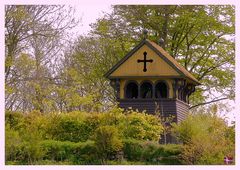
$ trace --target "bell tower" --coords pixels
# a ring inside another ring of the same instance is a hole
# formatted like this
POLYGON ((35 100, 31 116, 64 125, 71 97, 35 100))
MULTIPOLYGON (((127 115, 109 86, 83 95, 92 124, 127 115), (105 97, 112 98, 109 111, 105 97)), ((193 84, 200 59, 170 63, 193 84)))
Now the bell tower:
POLYGON ((116 97, 120 107, 126 109, 131 109, 140 111, 140 112, 145 110, 147 114, 155 114, 156 112, 160 112, 161 116, 166 116, 174 115, 174 121, 178 123, 185 119, 189 111, 189 97, 195 90, 195 86, 200 84, 197 79, 182 66, 162 48, 157 44, 145 38, 141 42, 104 75, 111 81, 111 86, 115 89, 116 97))

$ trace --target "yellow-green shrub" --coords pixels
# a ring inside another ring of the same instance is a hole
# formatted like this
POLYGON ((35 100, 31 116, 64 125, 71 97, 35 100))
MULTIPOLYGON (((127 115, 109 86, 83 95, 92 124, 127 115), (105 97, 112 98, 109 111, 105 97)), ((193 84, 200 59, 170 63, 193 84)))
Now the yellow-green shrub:
POLYGON ((226 135, 227 130, 229 129, 223 119, 220 118, 215 115, 205 114, 195 114, 197 115, 192 115, 178 125, 174 125, 175 131, 179 140, 183 142, 183 149, 181 157, 182 157, 183 163, 188 164, 224 164, 223 157, 230 154, 234 157, 234 147, 233 142, 226 135))
POLYGON ((96 144, 96 147, 100 157, 101 157, 102 161, 104 161, 114 155, 122 149, 123 145, 122 141, 119 135, 118 130, 115 126, 101 126, 95 130, 94 140, 96 144))

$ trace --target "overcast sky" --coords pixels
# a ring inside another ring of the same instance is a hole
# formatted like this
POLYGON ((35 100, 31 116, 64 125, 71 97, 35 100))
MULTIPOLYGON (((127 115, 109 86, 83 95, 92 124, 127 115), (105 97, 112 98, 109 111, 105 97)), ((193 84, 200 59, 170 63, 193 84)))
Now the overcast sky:
POLYGON ((79 4, 74 5, 74 6, 76 10, 76 15, 77 17, 82 19, 78 26, 74 29, 74 32, 78 33, 78 35, 81 34, 86 34, 91 30, 91 26, 90 28, 89 24, 94 23, 95 23, 97 19, 103 16, 104 16, 104 12, 110 13, 111 11, 111 5, 109 4, 104 4, 106 3, 100 4, 91 5, 89 4, 83 4, 83 5, 79 3, 79 4))

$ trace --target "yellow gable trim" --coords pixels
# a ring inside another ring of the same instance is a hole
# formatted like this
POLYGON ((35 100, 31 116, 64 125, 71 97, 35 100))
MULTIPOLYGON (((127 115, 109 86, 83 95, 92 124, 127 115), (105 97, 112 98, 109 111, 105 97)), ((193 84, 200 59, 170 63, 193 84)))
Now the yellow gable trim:
POLYGON ((130 57, 121 65, 110 75, 110 77, 127 76, 180 76, 175 69, 174 69, 160 57, 151 49, 146 45, 144 45, 130 57), (147 62, 147 71, 145 72, 143 71, 144 65, 141 61, 141 63, 136 62, 140 59, 141 60, 145 59, 143 54, 146 50, 147 54, 147 60, 151 59, 154 61, 151 63, 147 62))

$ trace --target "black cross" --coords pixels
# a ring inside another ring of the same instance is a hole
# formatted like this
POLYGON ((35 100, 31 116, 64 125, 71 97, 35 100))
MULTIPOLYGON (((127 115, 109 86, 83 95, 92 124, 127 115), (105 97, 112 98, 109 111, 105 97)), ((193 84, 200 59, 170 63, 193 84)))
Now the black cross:
POLYGON ((144 64, 144 66, 143 71, 146 72, 147 70, 146 66, 147 62, 153 63, 152 62, 154 61, 151 59, 147 60, 146 58, 147 54, 146 50, 143 54, 144 54, 144 59, 142 60, 138 59, 137 61, 138 63, 143 62, 144 64))

